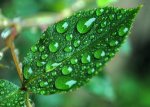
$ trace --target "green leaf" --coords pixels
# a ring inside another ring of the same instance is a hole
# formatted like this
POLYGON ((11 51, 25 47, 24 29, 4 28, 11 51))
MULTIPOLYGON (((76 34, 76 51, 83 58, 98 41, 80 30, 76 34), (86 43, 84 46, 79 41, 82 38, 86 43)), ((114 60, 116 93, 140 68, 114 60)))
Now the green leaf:
POLYGON ((140 7, 133 9, 127 9, 108 7, 104 7, 106 8, 102 8, 79 12, 49 27, 43 34, 38 42, 33 46, 31 48, 24 60, 23 64, 24 84, 28 91, 38 94, 51 94, 55 93, 64 92, 78 88, 86 83, 86 82, 100 71, 106 62, 107 62, 114 56, 116 52, 127 36, 134 18, 140 8, 140 7))
POLYGON ((26 94, 25 92, 20 90, 16 85, 8 81, 4 80, 0 80, 0 107, 24 107, 25 105, 26 94))

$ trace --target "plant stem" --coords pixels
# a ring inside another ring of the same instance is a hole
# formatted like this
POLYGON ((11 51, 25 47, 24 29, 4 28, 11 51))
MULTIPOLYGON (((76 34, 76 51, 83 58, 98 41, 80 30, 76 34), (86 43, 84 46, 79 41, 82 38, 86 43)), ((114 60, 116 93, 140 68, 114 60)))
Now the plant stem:
POLYGON ((23 82, 22 70, 21 67, 18 65, 20 64, 17 56, 15 52, 15 49, 14 40, 17 34, 17 31, 16 26, 12 26, 12 30, 10 36, 6 38, 6 42, 5 40, 7 47, 9 47, 13 58, 13 60, 15 64, 17 71, 18 74, 22 84, 23 82))
POLYGON ((32 106, 29 100, 29 93, 27 93, 26 102, 26 106, 28 107, 32 107, 32 106))
POLYGON ((10 48, 13 59, 14 62, 16 66, 17 72, 21 81, 21 84, 23 82, 22 71, 22 70, 19 65, 19 61, 17 56, 14 50, 15 50, 15 47, 13 42, 10 43, 12 44, 8 47, 10 48))

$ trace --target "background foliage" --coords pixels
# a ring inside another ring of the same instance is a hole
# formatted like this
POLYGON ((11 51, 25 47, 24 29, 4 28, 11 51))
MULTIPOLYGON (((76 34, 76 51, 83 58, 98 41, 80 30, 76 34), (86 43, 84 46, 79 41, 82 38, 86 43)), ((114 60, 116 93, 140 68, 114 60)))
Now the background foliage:
MULTIPOLYGON (((150 6, 149 8, 150 1, 146 0, 119 0, 113 3, 109 3, 109 5, 128 8, 137 6, 142 3, 144 6, 140 12, 133 26, 134 26, 132 30, 129 38, 124 44, 122 48, 115 57, 112 61, 107 64, 103 72, 97 76, 92 79, 86 86, 81 88, 76 91, 65 94, 54 95, 48 96, 32 96, 32 99, 37 107, 42 107, 43 104, 46 107, 100 107, 98 106, 105 107, 150 107, 150 77, 149 79, 150 73, 150 50, 149 52, 150 42, 149 30, 150 26, 149 14, 150 6)), ((3 15, 14 20, 17 20, 30 18, 37 17, 36 15, 43 16, 46 14, 48 14, 50 18, 54 14, 59 14, 65 9, 70 7, 75 4, 77 0, 32 0, 23 0, 25 1, 17 0, 0 0, 0 7, 2 11, 2 15, 3 15)), ((16 46, 19 52, 20 61, 22 61, 30 46, 34 44, 39 38, 41 31, 46 27, 29 26, 31 27, 25 26, 27 27, 23 27, 18 37, 15 41, 16 46)), ((12 59, 9 50, 4 55, 4 56, 0 62, 0 79, 7 79, 19 85, 19 80, 17 75, 15 66, 12 59)), ((84 9, 97 7, 98 6, 102 6, 97 2, 101 0, 94 1, 96 0, 84 0, 84 9)), ((4 47, 4 43, 1 37, 0 40, 0 51, 4 47)), ((47 19, 47 21, 53 21, 48 19, 47 19)), ((0 29, 0 33, 1 31, 4 29, 0 29)))

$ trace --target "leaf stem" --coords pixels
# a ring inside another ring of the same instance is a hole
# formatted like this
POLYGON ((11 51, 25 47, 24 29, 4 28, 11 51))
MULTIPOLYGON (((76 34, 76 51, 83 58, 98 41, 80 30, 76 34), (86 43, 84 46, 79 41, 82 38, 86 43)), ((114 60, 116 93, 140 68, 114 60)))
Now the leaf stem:
POLYGON ((19 61, 17 56, 15 52, 15 49, 14 40, 17 34, 17 31, 16 26, 12 26, 12 27, 11 31, 12 29, 10 36, 6 38, 6 42, 5 40, 7 47, 9 47, 13 58, 13 60, 15 64, 17 71, 18 74, 22 84, 23 82, 22 69, 21 69, 19 61))
POLYGON ((32 106, 29 100, 29 93, 27 93, 26 102, 26 106, 28 107, 32 107, 32 106))

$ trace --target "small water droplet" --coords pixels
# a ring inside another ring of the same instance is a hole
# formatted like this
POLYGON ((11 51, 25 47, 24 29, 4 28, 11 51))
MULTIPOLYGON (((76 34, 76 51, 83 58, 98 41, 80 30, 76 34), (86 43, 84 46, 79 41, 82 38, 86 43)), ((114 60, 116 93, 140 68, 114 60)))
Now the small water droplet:
POLYGON ((36 46, 32 46, 31 49, 32 52, 36 52, 37 51, 37 47, 36 46))
POLYGON ((45 47, 46 46, 40 46, 39 49, 40 52, 44 51, 45 47))
POLYGON ((63 90, 67 90, 74 86, 74 85, 78 82, 70 77, 66 76, 61 76, 57 78, 55 82, 55 87, 58 89, 63 90))
POLYGON ((36 64, 38 67, 43 67, 41 66, 45 65, 46 62, 39 61, 38 60, 36 64))
POLYGON ((103 14, 104 10, 105 9, 97 9, 96 11, 96 15, 99 16, 103 14))
POLYGON ((124 36, 126 34, 128 34, 126 33, 130 30, 126 27, 124 26, 120 28, 118 32, 119 36, 124 36))
POLYGON ((101 27, 106 27, 107 23, 108 22, 104 21, 101 23, 101 27))
POLYGON ((68 66, 64 66, 62 69, 62 73, 65 75, 67 75, 71 73, 73 69, 71 68, 73 67, 68 66))
POLYGON ((48 85, 48 82, 41 81, 40 84, 41 87, 44 87, 48 85))
POLYGON ((46 69, 45 67, 46 72, 50 72, 51 71, 56 67, 61 64, 59 63, 52 63, 50 60, 46 65, 46 69))
POLYGON ((67 31, 69 24, 68 26, 68 22, 64 21, 62 21, 58 23, 57 22, 56 29, 58 33, 63 33, 67 31))
POLYGON ((43 54, 41 57, 43 60, 47 58, 49 56, 47 54, 43 54))
POLYGON ((67 34, 66 36, 66 40, 69 41, 71 41, 73 37, 73 35, 71 34, 67 34))
POLYGON ((95 72, 95 69, 93 68, 89 68, 88 70, 88 74, 91 74, 95 72))
POLYGON ((97 49, 94 53, 94 57, 98 59, 99 59, 104 56, 105 56, 105 52, 100 49, 98 51, 97 49))
POLYGON ((109 14, 109 19, 112 20, 116 17, 115 16, 114 14, 110 15, 109 14))
POLYGON ((72 47, 70 46, 68 46, 64 48, 64 51, 67 52, 71 52, 72 51, 72 47))
POLYGON ((23 69, 24 74, 23 72, 25 79, 29 79, 30 77, 33 73, 32 68, 29 66, 24 66, 23 69))
POLYGON ((78 47, 80 44, 80 40, 75 40, 73 44, 75 46, 73 47, 78 47))
POLYGON ((83 18, 79 20, 77 24, 77 28, 78 32, 82 34, 86 33, 90 30, 96 19, 97 18, 83 18))
POLYGON ((73 58, 71 60, 71 64, 77 64, 78 60, 79 59, 73 58))
POLYGON ((110 46, 114 46, 118 45, 119 42, 114 40, 111 40, 109 44, 110 46))
POLYGON ((46 92, 43 90, 41 90, 40 93, 42 95, 44 95, 46 92))
POLYGON ((56 52, 58 50, 59 46, 60 45, 56 42, 51 42, 49 46, 50 53, 51 52, 56 52))
POLYGON ((84 63, 89 63, 91 60, 91 56, 88 54, 86 53, 82 55, 81 62, 84 63))

